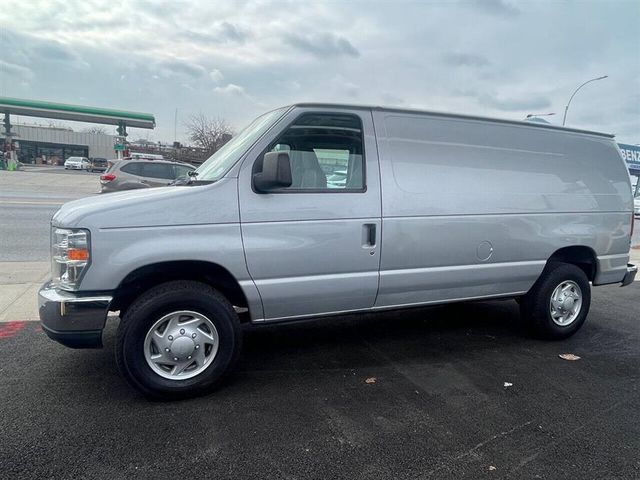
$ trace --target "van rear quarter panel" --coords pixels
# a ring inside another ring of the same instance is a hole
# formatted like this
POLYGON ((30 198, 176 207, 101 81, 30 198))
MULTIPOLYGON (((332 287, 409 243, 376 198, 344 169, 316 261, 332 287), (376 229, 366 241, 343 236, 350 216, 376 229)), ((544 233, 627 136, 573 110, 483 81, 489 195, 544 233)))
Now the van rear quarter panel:
POLYGON ((598 136, 524 125, 374 110, 382 181, 383 217, 380 288, 376 306, 407 304, 524 293, 531 287, 554 251, 566 246, 579 245, 591 247, 599 258, 599 280, 620 281, 624 274, 628 257, 632 203, 628 174, 612 139, 598 136))

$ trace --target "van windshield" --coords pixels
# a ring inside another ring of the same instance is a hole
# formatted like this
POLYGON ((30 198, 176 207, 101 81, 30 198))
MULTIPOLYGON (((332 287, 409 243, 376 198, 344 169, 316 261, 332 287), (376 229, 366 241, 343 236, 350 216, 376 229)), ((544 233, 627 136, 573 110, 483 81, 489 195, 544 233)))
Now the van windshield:
POLYGON ((221 178, 242 156, 255 141, 265 132, 284 114, 288 107, 284 107, 267 113, 259 117, 205 161, 196 171, 196 181, 215 181, 221 178))

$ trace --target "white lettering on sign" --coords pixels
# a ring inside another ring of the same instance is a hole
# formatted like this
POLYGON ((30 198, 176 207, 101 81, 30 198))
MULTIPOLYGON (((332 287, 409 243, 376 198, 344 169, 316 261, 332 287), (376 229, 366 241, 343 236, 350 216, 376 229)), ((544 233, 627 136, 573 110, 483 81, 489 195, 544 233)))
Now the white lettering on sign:
POLYGON ((640 150, 635 150, 624 148, 620 145, 619 144, 620 150, 620 151, 624 160, 628 163, 640 163, 640 150))
POLYGON ((640 159, 637 151, 628 150, 624 149, 623 151, 622 149, 623 157, 627 162, 632 162, 637 163, 635 162, 640 162, 640 159))

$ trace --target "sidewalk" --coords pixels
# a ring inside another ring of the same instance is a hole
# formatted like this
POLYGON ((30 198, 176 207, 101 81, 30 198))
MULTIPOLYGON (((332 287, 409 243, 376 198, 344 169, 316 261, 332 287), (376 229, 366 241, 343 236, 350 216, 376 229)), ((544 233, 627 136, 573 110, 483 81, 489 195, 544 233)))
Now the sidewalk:
MULTIPOLYGON (((37 298, 38 288, 49 278, 50 266, 49 262, 0 262, 0 322, 21 321, 30 321, 39 320, 37 298)), ((636 246, 631 252, 631 263, 640 266, 640 246, 636 246)), ((636 280, 640 282, 640 275, 636 280)))
POLYGON ((0 322, 39 320, 38 311, 37 293, 39 288, 49 278, 50 266, 49 262, 0 262, 0 322))

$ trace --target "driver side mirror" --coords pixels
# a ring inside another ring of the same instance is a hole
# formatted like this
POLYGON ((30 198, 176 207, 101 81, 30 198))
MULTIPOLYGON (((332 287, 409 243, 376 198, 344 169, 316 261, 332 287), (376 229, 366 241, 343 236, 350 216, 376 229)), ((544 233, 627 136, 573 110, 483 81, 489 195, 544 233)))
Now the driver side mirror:
POLYGON ((256 191, 263 193, 280 188, 288 187, 292 185, 292 178, 290 157, 288 151, 277 151, 275 152, 269 152, 265 154, 263 160, 262 171, 253 175, 253 184, 256 191))

